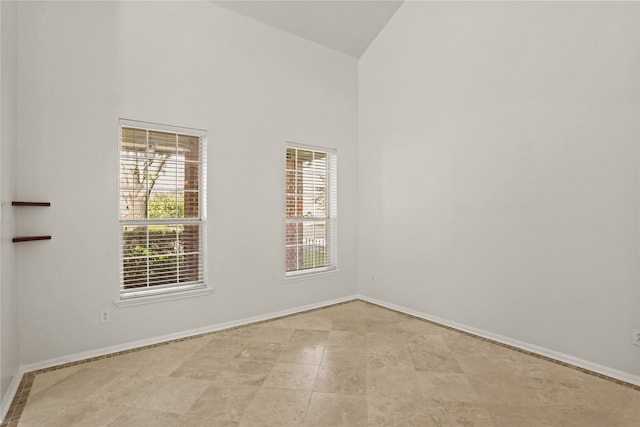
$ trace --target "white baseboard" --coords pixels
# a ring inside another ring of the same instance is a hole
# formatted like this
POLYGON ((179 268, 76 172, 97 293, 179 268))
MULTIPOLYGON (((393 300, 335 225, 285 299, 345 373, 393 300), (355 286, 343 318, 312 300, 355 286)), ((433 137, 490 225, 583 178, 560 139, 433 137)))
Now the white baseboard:
POLYGON ((237 320, 230 321, 185 331, 144 339, 88 351, 54 358, 43 361, 21 366, 22 372, 29 372, 78 361, 146 346, 174 340, 222 330, 276 318, 349 301, 359 299, 359 294, 349 296, 297 307, 284 310, 237 320))
POLYGON ((13 378, 7 390, 0 403, 0 424, 3 423, 6 416, 11 405, 18 390, 20 384, 22 380, 23 375, 25 371, 20 367, 13 377, 13 378))
POLYGON ((517 340, 487 331, 462 324, 446 319, 441 318, 394 304, 361 295, 359 298, 365 301, 407 314, 479 336, 556 360, 616 379, 632 384, 640 386, 640 376, 621 371, 605 366, 542 347, 517 340))

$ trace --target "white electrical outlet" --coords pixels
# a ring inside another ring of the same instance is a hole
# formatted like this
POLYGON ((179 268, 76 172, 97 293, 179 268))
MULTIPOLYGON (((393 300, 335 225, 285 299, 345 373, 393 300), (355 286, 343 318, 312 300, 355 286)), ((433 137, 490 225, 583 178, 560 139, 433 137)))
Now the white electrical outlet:
POLYGON ((640 346, 640 329, 634 329, 632 332, 632 342, 635 346, 636 345, 640 346))
POLYGON ((110 322, 111 318, 110 317, 110 313, 108 310, 104 310, 100 312, 100 321, 101 323, 105 323, 110 322))

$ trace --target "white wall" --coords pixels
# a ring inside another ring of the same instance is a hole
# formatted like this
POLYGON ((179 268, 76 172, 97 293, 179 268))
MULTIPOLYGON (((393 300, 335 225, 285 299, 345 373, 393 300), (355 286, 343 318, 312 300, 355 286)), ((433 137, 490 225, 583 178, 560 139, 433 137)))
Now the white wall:
POLYGON ((20 211, 19 232, 52 234, 51 242, 24 243, 17 248, 20 289, 20 330, 21 362, 28 364, 79 352, 181 331, 351 295, 357 292, 356 250, 357 160, 357 65, 356 60, 237 15, 208 2, 24 2, 19 5, 18 195, 23 199, 51 201, 52 207, 20 211), (118 292, 118 224, 117 220, 118 118, 123 118, 208 129, 209 280, 216 292, 210 296, 118 309, 112 303, 118 292), (334 276, 292 284, 284 284, 284 141, 336 147, 339 155, 340 272, 334 276), (112 322, 99 324, 99 311, 110 309, 112 322))
POLYGON ((638 260, 638 230, 639 53, 639 3, 547 2, 508 3, 406 2, 359 61, 359 261, 359 282, 365 295, 638 376, 640 372, 640 347, 631 346, 631 329, 640 327, 638 260))
MULTIPOLYGON (((2 377, 16 367, 16 321, 4 321, 16 309, 5 311, 6 290, 16 293, 15 278, 19 277, 20 362, 29 364, 71 354, 350 295, 360 291, 366 295, 639 375, 640 348, 630 346, 630 328, 640 327, 638 275, 638 97, 638 3, 405 3, 357 65, 355 60, 236 15, 207 2, 41 2, 19 3, 17 127, 6 140, 3 109, 2 202, 14 198, 52 201, 52 208, 2 211, 2 377), (118 117, 209 129, 209 276, 216 293, 209 296, 120 309, 111 304, 118 290, 117 227, 117 121, 118 117), (339 153, 340 205, 340 274, 297 284, 283 284, 283 141, 335 147, 339 153), (14 230, 6 215, 20 214, 17 232, 53 234, 51 242, 6 245, 14 230), (5 269, 10 250, 16 250, 17 270, 5 269), (100 325, 97 313, 109 308, 113 321, 100 325), (8 142, 18 136, 15 156, 8 142)), ((6 39, 2 37, 3 80, 5 76, 6 39)))
MULTIPOLYGON (((0 65, 0 188, 1 217, 0 226, 0 375, 0 402, 6 404, 11 403, 3 399, 19 368, 18 289, 13 245, 11 241, 15 230, 15 212, 10 203, 16 196, 15 163, 15 155, 17 131, 17 97, 17 10, 15 2, 3 1, 0 5, 1 52, 0 65)), ((2 410, 8 409, 4 406, 0 412, 0 418, 2 418, 2 410)))

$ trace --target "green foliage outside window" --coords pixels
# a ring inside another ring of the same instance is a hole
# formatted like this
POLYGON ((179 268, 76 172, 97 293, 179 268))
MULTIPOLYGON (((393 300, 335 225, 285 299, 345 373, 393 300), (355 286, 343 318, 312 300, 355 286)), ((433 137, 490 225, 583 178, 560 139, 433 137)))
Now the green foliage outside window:
POLYGON ((148 204, 148 214, 149 218, 159 219, 162 218, 184 218, 184 198, 179 198, 176 200, 176 193, 153 193, 149 199, 148 204))
MULTIPOLYGON (((139 274, 148 270, 150 281, 159 284, 167 284, 179 282, 177 263, 184 269, 184 249, 181 241, 182 227, 163 225, 150 225, 145 227, 132 227, 122 233, 129 249, 124 259, 125 269, 125 288, 133 288, 144 285, 147 279, 145 274, 139 274)), ((175 193, 155 193, 149 198, 148 207, 148 216, 155 219, 184 218, 184 199, 177 199, 175 193)))

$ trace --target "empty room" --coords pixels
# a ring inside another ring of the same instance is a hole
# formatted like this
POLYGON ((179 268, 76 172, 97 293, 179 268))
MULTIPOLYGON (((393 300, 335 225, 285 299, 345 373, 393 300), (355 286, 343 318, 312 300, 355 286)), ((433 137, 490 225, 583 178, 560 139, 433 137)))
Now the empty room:
POLYGON ((521 2, 378 0, 198 1, 1 1, 0 8, 0 425, 4 426, 137 426, 286 427, 290 426, 511 427, 640 427, 640 2, 521 2))

